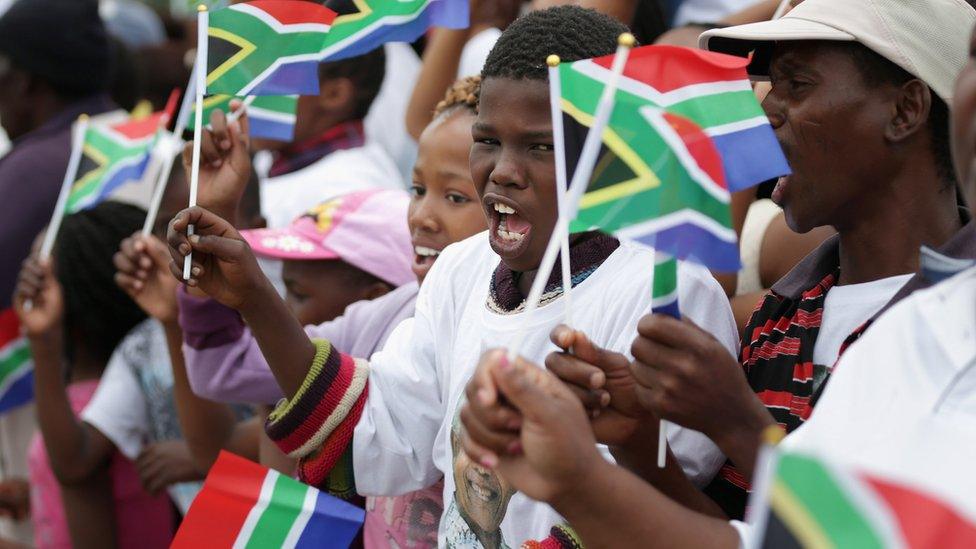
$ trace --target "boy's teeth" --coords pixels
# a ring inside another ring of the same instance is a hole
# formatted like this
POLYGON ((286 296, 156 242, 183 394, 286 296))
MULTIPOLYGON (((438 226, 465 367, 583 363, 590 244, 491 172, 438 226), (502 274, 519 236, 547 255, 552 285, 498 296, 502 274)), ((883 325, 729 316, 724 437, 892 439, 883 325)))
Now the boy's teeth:
POLYGON ((496 232, 499 237, 503 240, 511 242, 516 242, 521 241, 524 235, 520 233, 508 231, 501 227, 499 227, 496 232))
POLYGON ((509 206, 499 203, 494 203, 493 205, 496 212, 504 214, 514 214, 515 210, 509 206))
POLYGON ((423 257, 431 257, 439 255, 440 251, 425 247, 421 246, 415 246, 415 251, 416 255, 423 257))

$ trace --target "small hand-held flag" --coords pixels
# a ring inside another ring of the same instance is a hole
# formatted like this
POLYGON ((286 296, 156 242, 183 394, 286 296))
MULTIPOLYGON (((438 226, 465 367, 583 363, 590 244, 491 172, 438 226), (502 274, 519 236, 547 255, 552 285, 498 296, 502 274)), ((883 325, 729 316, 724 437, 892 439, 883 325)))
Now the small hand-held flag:
POLYGON ((21 335, 19 322, 15 312, 12 308, 0 310, 0 414, 4 413, 31 401, 33 397, 33 375, 32 362, 29 343, 26 338, 21 335))
MULTIPOLYGON (((249 135, 253 138, 262 138, 285 142, 291 142, 293 138, 298 99, 299 95, 270 96, 272 95, 239 97, 227 95, 213 95, 204 99, 204 111, 203 118, 205 122, 209 120, 211 113, 215 110, 220 110, 231 116, 231 102, 235 100, 242 100, 242 105, 246 108, 248 116, 249 135)), ((189 129, 193 130, 194 126, 191 121, 189 129)))
MULTIPOLYGON (((652 290, 652 311, 679 318, 677 259, 689 259, 716 271, 735 271, 739 269, 738 249, 729 211, 730 193, 790 172, 770 125, 753 93, 745 69, 748 59, 670 46, 647 46, 635 49, 624 66, 612 99, 615 106, 604 129, 598 129, 595 119, 608 83, 616 77, 616 55, 561 64, 554 79, 559 79, 559 98, 562 134, 555 139, 564 139, 568 169, 586 170, 593 175, 587 178, 571 231, 599 229, 653 246, 657 254, 652 290), (584 159, 582 151, 597 130, 603 137, 600 154, 584 159)), ((658 464, 664 465, 667 426, 661 422, 658 464)))
MULTIPOLYGON (((287 95, 294 94, 319 95, 317 62, 336 15, 332 10, 314 2, 295 0, 252 0, 212 11, 207 19, 208 25, 200 43, 207 42, 205 62, 199 66, 206 66, 206 93, 241 96, 254 95, 287 95)), ((207 10, 202 5, 201 13, 207 10)))
POLYGON ((364 510, 300 482, 235 455, 222 451, 209 473, 202 489, 192 504, 171 545, 172 549, 289 548, 347 549, 362 526, 365 514, 364 510))

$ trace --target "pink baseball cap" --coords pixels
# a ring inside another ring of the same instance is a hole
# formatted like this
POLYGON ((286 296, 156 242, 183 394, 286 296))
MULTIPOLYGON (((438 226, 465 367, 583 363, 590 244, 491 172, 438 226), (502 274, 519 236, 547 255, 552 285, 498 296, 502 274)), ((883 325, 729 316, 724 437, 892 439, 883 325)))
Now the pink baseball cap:
POLYGON ((413 250, 407 222, 409 196, 405 191, 372 189, 339 196, 323 202, 284 228, 241 231, 242 235, 256 253, 273 258, 295 260, 322 260, 339 259, 396 286, 400 286, 416 279, 412 271, 413 250))

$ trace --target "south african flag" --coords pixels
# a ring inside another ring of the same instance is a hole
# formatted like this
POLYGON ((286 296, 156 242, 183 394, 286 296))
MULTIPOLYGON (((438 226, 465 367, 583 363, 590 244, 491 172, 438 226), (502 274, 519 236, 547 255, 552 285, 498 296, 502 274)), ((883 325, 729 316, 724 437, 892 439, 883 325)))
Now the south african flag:
POLYGON ((0 310, 0 414, 27 403, 33 399, 33 366, 29 344, 26 338, 21 336, 19 323, 16 314, 12 308, 0 310))
MULTIPOLYGON (((729 211, 730 193, 790 171, 767 120, 752 91, 745 71, 746 59, 672 46, 648 46, 632 50, 616 93, 613 112, 603 136, 604 147, 581 203, 573 231, 596 227, 646 243, 675 257, 692 259, 714 270, 733 272, 739 269, 738 251, 729 211)), ((613 55, 559 65, 559 76, 562 93, 568 172, 572 173, 577 155, 591 123, 613 59, 613 55)))
MULTIPOLYGON (((247 112, 249 124, 249 136, 256 138, 262 138, 288 142, 292 141, 296 119, 296 112, 298 99, 298 95, 276 96, 254 96, 247 108, 247 112)), ((203 100, 204 107, 203 118, 205 122, 209 120, 211 112, 217 109, 229 114, 231 101, 245 99, 227 95, 213 95, 203 100)), ((189 116, 188 130, 193 130, 195 125, 195 117, 189 116)))
POLYGON ((916 488, 875 475, 853 470, 814 456, 793 452, 776 455, 768 496, 768 508, 762 504, 760 523, 764 525, 761 535, 761 547, 776 548, 892 548, 935 549, 976 547, 976 523, 948 502, 916 488))
POLYGON ((168 121, 173 104, 165 110, 144 118, 108 125, 91 124, 85 133, 81 161, 66 204, 65 213, 69 214, 92 207, 109 197, 113 192, 126 183, 141 179, 149 162, 151 151, 165 116, 168 121))
POLYGON ((469 2, 465 0, 328 0, 324 4, 339 14, 321 52, 321 60, 338 60, 364 54, 388 42, 412 42, 432 26, 458 29, 467 27, 469 19, 469 2))
POLYGON ((332 10, 313 2, 297 0, 254 0, 214 11, 208 15, 207 66, 206 93, 242 96, 251 95, 287 95, 296 94, 319 95, 317 61, 336 15, 332 10))

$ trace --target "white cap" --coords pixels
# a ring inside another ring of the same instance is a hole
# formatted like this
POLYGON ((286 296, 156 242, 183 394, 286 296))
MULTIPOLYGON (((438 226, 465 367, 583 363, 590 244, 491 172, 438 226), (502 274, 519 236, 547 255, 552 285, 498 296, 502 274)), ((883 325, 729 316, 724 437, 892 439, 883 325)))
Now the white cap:
MULTIPOLYGON (((781 19, 706 31, 701 36, 698 43, 703 49, 745 56, 767 43, 802 40, 856 41, 904 69, 924 82, 950 106, 955 79, 967 62, 970 34, 976 21, 976 11, 965 0, 805 0, 781 19)), ((768 77, 768 53, 755 57, 749 68, 750 75, 768 77)))

